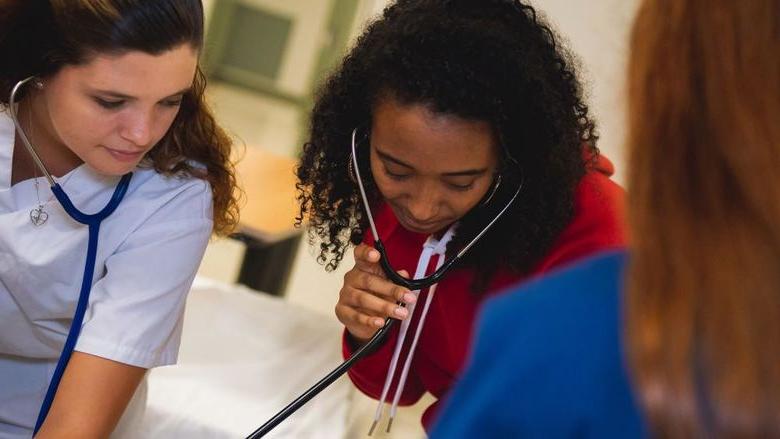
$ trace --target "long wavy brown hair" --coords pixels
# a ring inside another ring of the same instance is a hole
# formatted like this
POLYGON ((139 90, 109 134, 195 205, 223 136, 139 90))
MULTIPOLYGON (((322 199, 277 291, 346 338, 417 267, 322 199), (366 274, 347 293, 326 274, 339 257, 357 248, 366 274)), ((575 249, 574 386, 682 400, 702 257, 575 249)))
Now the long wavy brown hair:
POLYGON ((629 77, 630 216, 634 251, 630 265, 627 302, 627 351, 640 398, 654 434, 661 437, 780 437, 780 0, 646 0, 641 7, 632 35, 629 77))
MULTIPOLYGON (((135 50, 156 55, 186 43, 200 51, 204 39, 203 8, 201 0, 0 0, 0 81, 0 104, 7 104, 10 89, 20 80, 33 75, 45 78, 56 73, 65 65, 76 65, 88 62, 94 54, 118 54, 135 50)), ((168 132, 148 154, 143 163, 163 174, 190 176, 207 180, 212 188, 215 233, 225 235, 233 229, 238 220, 238 208, 235 172, 231 158, 232 140, 217 124, 204 99, 205 78, 199 67, 192 88, 184 96, 178 113, 168 132)))

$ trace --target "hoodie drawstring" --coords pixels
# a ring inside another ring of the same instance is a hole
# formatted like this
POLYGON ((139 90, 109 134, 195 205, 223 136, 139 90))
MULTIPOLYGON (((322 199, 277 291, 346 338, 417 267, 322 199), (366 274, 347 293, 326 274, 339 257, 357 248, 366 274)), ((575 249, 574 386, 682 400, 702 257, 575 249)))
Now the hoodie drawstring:
MULTIPOLYGON (((409 318, 402 321, 397 341, 377 408, 375 412, 374 420, 368 434, 370 436, 381 419, 386 399, 393 381, 402 349, 415 309, 415 303, 409 306, 409 318)), ((408 374, 420 335, 437 286, 436 283, 429 287, 427 296, 411 346, 403 367, 391 406, 390 417, 386 432, 390 431, 397 408, 408 374)), ((452 238, 457 224, 453 224, 447 231, 440 240, 436 240, 431 234, 425 242, 418 263, 414 278, 419 279, 425 277, 430 260, 433 255, 438 255, 436 269, 440 268, 445 261, 447 245, 452 238)), ((420 290, 416 290, 412 293, 419 297, 420 290)))

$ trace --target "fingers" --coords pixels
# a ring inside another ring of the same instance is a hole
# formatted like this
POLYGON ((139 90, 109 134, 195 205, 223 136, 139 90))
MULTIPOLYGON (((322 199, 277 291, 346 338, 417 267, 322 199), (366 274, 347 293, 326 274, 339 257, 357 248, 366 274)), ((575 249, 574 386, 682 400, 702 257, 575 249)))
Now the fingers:
POLYGON ((383 326, 385 322, 382 318, 365 313, 353 308, 339 304, 336 305, 335 311, 338 318, 344 325, 353 338, 362 344, 366 342, 383 326))
MULTIPOLYGON (((355 267, 344 275, 344 283, 339 294, 339 300, 335 307, 335 312, 338 318, 355 338, 365 341, 384 325, 387 317, 402 320, 409 317, 409 310, 402 305, 415 303, 417 298, 414 294, 407 289, 390 281, 375 270, 370 266, 379 266, 371 259, 378 259, 378 251, 367 246, 362 246, 355 251, 356 261, 355 267), (358 261, 364 261, 361 268, 358 261)), ((402 270, 398 274, 408 278, 408 273, 402 270)))
POLYGON ((380 256, 379 251, 372 247, 365 244, 361 244, 356 246, 354 250, 355 261, 364 261, 372 263, 376 263, 379 262, 380 256))
MULTIPOLYGON (((374 295, 362 290, 351 288, 345 288, 341 298, 340 303, 351 308, 362 311, 362 313, 383 318, 390 317, 398 319, 404 319, 408 317, 408 309, 403 306, 397 304, 395 300, 388 300, 374 295)), ((414 302, 415 299, 413 294, 409 293, 410 297, 403 297, 401 303, 414 302)))
POLYGON ((364 244, 360 244, 354 249, 355 266, 362 271, 365 271, 380 276, 384 276, 383 270, 379 264, 380 258, 380 253, 374 248, 364 244))
MULTIPOLYGON (((364 312, 361 310, 338 304, 336 307, 336 315, 343 324, 349 328, 354 326, 365 327, 367 332, 375 331, 383 326, 385 322, 383 318, 364 312)), ((354 335, 360 335, 359 330, 357 334, 351 330, 354 335)))
POLYGON ((375 296, 380 297, 389 302, 394 302, 413 303, 415 297, 409 290, 402 286, 393 283, 385 278, 378 275, 357 269, 353 269, 344 275, 344 287, 348 293, 356 290, 368 293, 375 296))

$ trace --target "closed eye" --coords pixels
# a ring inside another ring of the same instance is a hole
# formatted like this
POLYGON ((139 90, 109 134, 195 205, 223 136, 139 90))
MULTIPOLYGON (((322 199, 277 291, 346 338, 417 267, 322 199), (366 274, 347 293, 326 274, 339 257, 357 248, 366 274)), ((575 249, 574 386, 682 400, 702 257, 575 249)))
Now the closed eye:
POLYGON ((458 184, 450 182, 445 183, 451 188, 457 191, 466 191, 471 189, 474 185, 474 181, 473 181, 466 184, 458 184))
POLYGON ((411 174, 396 173, 392 172, 388 169, 385 166, 384 170, 385 174, 392 179, 399 181, 401 181, 411 176, 411 174))
POLYGON ((160 102, 162 105, 170 107, 176 107, 180 106, 183 100, 183 96, 179 96, 173 98, 167 99, 160 102))
POLYGON ((125 102, 124 100, 108 100, 98 97, 93 97, 94 101, 100 106, 106 109, 112 110, 120 108, 125 102))

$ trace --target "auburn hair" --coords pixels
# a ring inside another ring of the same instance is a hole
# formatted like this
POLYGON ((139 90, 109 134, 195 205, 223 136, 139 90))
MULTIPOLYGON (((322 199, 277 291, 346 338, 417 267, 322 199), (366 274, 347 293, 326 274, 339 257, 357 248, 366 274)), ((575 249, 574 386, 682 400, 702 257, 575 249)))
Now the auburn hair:
POLYGON ((638 394, 654 434, 660 437, 780 437, 780 171, 780 0, 646 0, 641 7, 633 29, 628 77, 630 172, 629 182, 631 235, 634 250, 630 261, 626 305, 627 352, 638 394))

